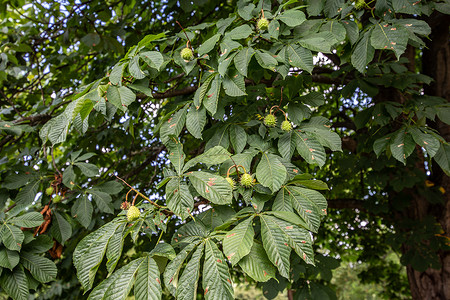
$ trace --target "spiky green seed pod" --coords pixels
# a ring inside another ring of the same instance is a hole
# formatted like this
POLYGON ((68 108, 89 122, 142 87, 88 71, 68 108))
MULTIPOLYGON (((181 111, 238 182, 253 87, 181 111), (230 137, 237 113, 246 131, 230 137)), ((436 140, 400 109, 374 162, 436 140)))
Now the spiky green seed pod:
POLYGON ((140 211, 137 207, 133 206, 132 206, 128 209, 127 214, 127 218, 128 222, 134 221, 134 220, 138 219, 140 215, 140 211))
POLYGON ((259 19, 257 23, 257 28, 258 26, 259 30, 267 30, 269 25, 269 21, 265 18, 263 17, 259 19))
POLYGON ((276 120, 277 122, 275 115, 271 114, 268 114, 264 119, 264 124, 269 127, 274 127, 276 124, 276 120))
POLYGON ((244 187, 247 188, 251 188, 253 185, 253 179, 251 175, 246 173, 245 173, 241 176, 240 180, 240 184, 244 187))
POLYGON ((225 178, 230 185, 233 190, 235 186, 235 183, 233 179, 229 177, 227 177, 225 178))
POLYGON ((55 197, 53 197, 52 201, 53 203, 57 203, 61 202, 62 199, 60 195, 55 195, 55 197))
POLYGON ((281 129, 284 131, 289 132, 292 130, 292 125, 289 121, 285 120, 286 121, 283 121, 281 125, 281 129))
POLYGON ((49 196, 53 194, 54 188, 50 186, 51 187, 49 187, 45 190, 45 194, 49 196))
POLYGON ((189 48, 187 47, 181 50, 181 56, 184 60, 189 61, 193 60, 194 56, 193 51, 189 48))

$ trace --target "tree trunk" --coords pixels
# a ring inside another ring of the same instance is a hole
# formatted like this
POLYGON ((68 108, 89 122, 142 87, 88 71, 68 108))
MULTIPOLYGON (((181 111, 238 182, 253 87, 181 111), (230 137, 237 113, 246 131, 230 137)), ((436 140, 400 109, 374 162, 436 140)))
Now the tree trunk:
MULTIPOLYGON (((425 95, 441 97, 447 99, 450 103, 450 60, 449 27, 450 23, 448 17, 436 12, 431 15, 429 23, 432 28, 431 40, 427 44, 428 49, 424 49, 422 60, 423 73, 433 78, 434 82, 429 86, 425 88, 425 95)), ((423 272, 416 271, 411 266, 407 266, 407 273, 413 299, 421 300, 436 299, 450 299, 450 251, 441 251, 437 252, 442 268, 439 270, 429 268, 423 272)), ((411 210, 409 213, 413 219, 420 220, 429 215, 434 216, 441 226, 445 236, 449 239, 450 231, 450 180, 449 176, 445 175, 438 166, 434 163, 432 179, 436 184, 441 186, 445 189, 444 200, 444 204, 431 204, 417 194, 413 196, 411 210)), ((450 126, 437 120, 435 127, 446 141, 450 141, 450 126)))

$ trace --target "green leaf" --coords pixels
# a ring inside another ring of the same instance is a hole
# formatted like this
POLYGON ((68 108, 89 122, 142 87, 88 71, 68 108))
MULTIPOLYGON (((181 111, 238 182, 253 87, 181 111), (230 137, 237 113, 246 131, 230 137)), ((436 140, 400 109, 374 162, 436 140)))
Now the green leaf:
POLYGON ((25 253, 21 253, 21 262, 24 267, 29 270, 33 277, 41 283, 45 283, 56 279, 57 271, 56 266, 54 262, 44 257, 33 254, 25 253))
POLYGON ((358 42, 352 53, 351 58, 351 63, 359 72, 364 73, 368 64, 372 61, 374 56, 375 50, 371 44, 369 38, 371 34, 372 30, 367 31, 358 42))
POLYGON ((39 226, 43 223, 44 220, 42 215, 38 212, 29 212, 31 213, 26 213, 22 215, 16 217, 10 218, 12 219, 7 220, 8 223, 21 227, 31 228, 39 226))
POLYGON ((235 52, 228 55, 229 56, 223 55, 219 60, 219 62, 218 71, 220 75, 224 76, 227 72, 229 66, 233 60, 237 53, 235 52))
POLYGON ((203 243, 197 247, 190 260, 187 264, 179 280, 177 289, 176 294, 176 298, 182 300, 186 299, 186 300, 190 299, 193 300, 197 299, 197 292, 198 282, 200 274, 200 261, 203 254, 203 250, 204 246, 203 243))
POLYGON ((126 111, 128 106, 136 100, 136 95, 128 88, 124 86, 118 87, 109 84, 106 95, 108 102, 109 102, 119 109, 120 109, 125 112, 126 111))
POLYGON ((411 134, 406 128, 403 128, 394 133, 392 140, 390 144, 390 149, 393 156, 395 158, 401 162, 406 166, 406 158, 414 151, 415 147, 415 143, 411 134))
POLYGON ((194 206, 194 200, 189 190, 188 186, 177 177, 172 179, 167 183, 166 188, 167 205, 171 211, 173 211, 176 215, 180 216, 183 220, 187 218, 193 210, 194 206))
POLYGON ((24 239, 24 235, 22 231, 18 227, 5 223, 4 222, 0 228, 0 237, 5 247, 10 250, 15 250, 20 251, 24 239))
POLYGON ((232 190, 230 184, 222 177, 214 174, 198 171, 187 173, 191 183, 200 195, 209 200, 215 204, 228 204, 232 202, 232 190))
POLYGON ((280 275, 286 278, 289 278, 290 260, 291 247, 288 244, 288 239, 280 229, 274 221, 275 218, 265 215, 260 215, 261 225, 261 234, 264 248, 270 261, 279 269, 280 275))
POLYGON ((294 153, 296 145, 292 130, 291 132, 287 132, 285 133, 279 138, 278 143, 278 150, 282 157, 290 161, 294 153))
POLYGON ((294 180, 288 183, 291 184, 299 184, 311 189, 318 190, 329 190, 328 186, 325 182, 318 180, 294 180))
POLYGON ((208 111, 209 111, 211 115, 215 114, 217 110, 217 106, 221 88, 222 80, 220 76, 215 76, 214 80, 212 81, 211 86, 208 92, 207 91, 206 97, 203 102, 203 104, 208 111))
POLYGON ((296 147, 300 155, 304 158, 307 163, 312 164, 318 164, 321 168, 325 163, 325 151, 322 145, 313 137, 304 133, 299 130, 295 130, 296 147))
POLYGON ((410 14, 418 14, 420 15, 422 13, 421 8, 420 1, 418 2, 415 0, 392 0, 392 4, 395 11, 399 13, 410 14))
MULTIPOLYGON (((269 214, 293 224, 304 227, 304 228, 308 228, 308 226, 305 222, 300 216, 295 213, 291 211, 269 211, 265 214, 269 214)), ((288 193, 286 193, 286 197, 288 197, 288 193)), ((280 193, 282 192, 281 190, 280 193)))
POLYGON ((306 49, 295 44, 290 44, 286 46, 286 51, 289 63, 291 64, 291 66, 300 68, 305 70, 309 73, 311 73, 314 67, 312 54, 310 50, 306 49))
POLYGON ((0 279, 0 286, 4 292, 6 292, 12 299, 17 300, 28 300, 29 295, 29 291, 28 282, 26 275, 22 267, 18 267, 12 271, 4 270, 0 279))
POLYGON ((280 23, 275 19, 271 21, 270 20, 268 31, 271 37, 277 40, 279 36, 280 30, 280 23))
POLYGON ((230 125, 229 133, 230 141, 235 151, 235 153, 241 153, 244 149, 247 143, 247 135, 245 131, 241 126, 237 125, 232 125, 231 127, 230 125))
POLYGON ((233 75, 225 75, 223 81, 223 86, 226 94, 232 97, 237 97, 246 95, 246 90, 243 76, 237 73, 233 75))
POLYGON ((212 167, 210 166, 220 164, 227 160, 231 157, 231 155, 226 149, 221 146, 216 146, 214 147, 209 149, 205 152, 202 154, 195 157, 189 161, 187 162, 182 171, 182 172, 186 172, 188 170, 192 167, 199 163, 205 164, 208 167, 212 167))
POLYGON ((268 69, 274 71, 276 70, 276 66, 278 65, 278 61, 273 57, 273 55, 268 52, 257 50, 255 53, 255 57, 260 66, 266 69, 268 69))
POLYGON ((63 173, 63 184, 70 188, 74 187, 74 183, 76 176, 74 172, 73 167, 74 166, 70 165, 66 167, 63 173))
POLYGON ((0 249, 0 267, 7 268, 11 270, 16 266, 17 266, 20 260, 19 254, 17 251, 13 251, 2 247, 2 249, 0 249))
POLYGON ((252 13, 255 8, 255 4, 251 3, 248 4, 244 2, 240 2, 239 4, 238 2, 238 13, 244 20, 248 21, 253 17, 252 13))
POLYGON ((25 205, 23 206, 29 205, 35 200, 37 192, 39 187, 40 181, 31 181, 24 187, 20 190, 15 199, 16 204, 19 205, 25 205))
MULTIPOLYGON (((207 92, 210 85, 210 84, 217 75, 217 74, 215 71, 213 74, 209 75, 201 85, 196 91, 194 96, 193 103, 196 109, 198 110, 200 107, 205 97, 207 92)), ((191 108, 193 107, 191 104, 191 108)))
POLYGON ((293 212, 294 210, 293 208, 291 199, 288 192, 283 188, 283 189, 278 192, 273 204, 272 209, 275 211, 282 211, 293 212))
POLYGON ((371 34, 370 42, 375 49, 386 49, 394 51, 398 59, 399 59, 406 49, 406 47, 408 40, 408 34, 405 28, 401 26, 395 26, 385 23, 377 23, 375 27, 371 34))
POLYGON ((6 177, 2 183, 2 187, 9 189, 17 189, 25 185, 31 180, 36 177, 32 174, 21 173, 17 174, 14 173, 6 177))
POLYGON ((240 223, 230 231, 228 232, 223 241, 223 251, 228 260, 231 262, 232 266, 236 265, 241 259, 249 253, 252 247, 254 235, 255 235, 253 228, 253 215, 240 223))
POLYGON ((139 55, 147 65, 159 71, 164 62, 164 59, 161 53, 157 51, 144 51, 146 52, 141 52, 139 55))
POLYGON ((408 130, 411 134, 415 142, 416 143, 420 146, 426 149, 426 150, 428 154, 431 158, 435 156, 440 147, 440 144, 439 140, 432 135, 421 130, 413 127, 408 130))
POLYGON ((73 254, 73 263, 77 271, 77 276, 84 290, 86 291, 92 288, 96 272, 105 254, 108 243, 119 225, 114 222, 110 222, 83 238, 77 245, 73 254))
POLYGON ((288 195, 293 207, 299 214, 309 227, 306 228, 314 232, 317 232, 320 225, 320 220, 321 216, 326 214, 327 204, 326 200, 323 195, 316 191, 304 188, 293 186, 285 186, 284 188, 288 195))
POLYGON ((116 266, 120 259, 122 253, 123 247, 124 239, 126 235, 126 230, 127 228, 125 223, 119 225, 108 242, 106 253, 107 261, 106 265, 109 275, 113 272, 116 266))
POLYGON ((124 69, 126 65, 126 64, 122 62, 120 62, 114 66, 110 73, 109 78, 110 82, 115 85, 117 85, 121 84, 124 69))
POLYGON ((113 273, 113 275, 103 281, 93 290, 88 299, 90 300, 111 299, 124 300, 126 299, 134 284, 136 277, 138 271, 143 262, 147 258, 139 258, 132 261, 120 269, 113 273))
POLYGON ((162 120, 163 124, 161 125, 160 134, 161 140, 165 145, 168 141, 170 137, 168 136, 172 135, 176 137, 178 137, 182 130, 185 124, 187 109, 188 105, 185 105, 185 106, 166 120, 162 120))
POLYGON ((272 278, 276 278, 276 269, 270 261, 262 245, 258 241, 254 241, 251 249, 248 255, 244 257, 239 261, 239 265, 246 274, 256 281, 261 282, 265 282, 272 278))
POLYGON ((434 159, 446 174, 449 176, 450 172, 450 145, 449 145, 445 143, 441 143, 441 145, 438 151, 434 157, 434 159))
POLYGON ((314 265, 314 252, 312 248, 312 243, 310 233, 305 229, 293 224, 277 218, 271 218, 278 227, 279 230, 283 232, 288 239, 288 243, 294 250, 306 263, 314 265))
POLYGON ((356 22, 348 20, 342 20, 344 21, 340 21, 343 25, 345 29, 346 33, 347 36, 350 41, 351 45, 353 45, 358 41, 359 37, 359 29, 357 24, 356 23, 356 22))
POLYGON ((205 257, 202 276, 203 276, 203 280, 202 284, 204 292, 205 299, 234 299, 234 293, 228 267, 221 252, 215 243, 211 239, 205 240, 205 257))
POLYGON ((393 135, 393 133, 392 133, 376 140, 373 145, 373 149, 378 158, 381 153, 382 153, 391 142, 391 139, 393 135))
POLYGON ((258 165, 256 169, 256 177, 259 183, 269 188, 273 193, 279 190, 286 179, 287 173, 285 166, 279 161, 278 157, 272 154, 264 152, 258 165))
POLYGON ((114 213, 114 210, 112 206, 112 199, 110 195, 97 189, 98 188, 93 188, 86 191, 87 193, 91 194, 97 206, 102 212, 109 213, 114 213))
POLYGON ((159 269, 157 264, 153 258, 146 257, 141 264, 137 272, 135 285, 134 289, 135 299, 138 300, 156 300, 161 299, 162 295, 162 291, 160 277, 159 269))
POLYGON ((302 12, 298 10, 288 10, 284 12, 277 18, 280 20, 290 27, 294 27, 302 24, 306 19, 305 14, 302 12))
POLYGON ((172 137, 172 138, 168 140, 166 144, 169 156, 170 161, 174 167, 178 175, 181 175, 183 171, 184 161, 186 157, 183 151, 183 146, 180 141, 179 141, 174 137, 172 137))
POLYGON ((205 149, 208 150, 216 146, 220 146, 225 149, 228 149, 229 145, 229 125, 225 125, 227 126, 218 126, 214 127, 216 128, 214 135, 210 138, 206 144, 205 149))
POLYGON ((197 109, 192 105, 189 110, 187 114, 186 121, 186 127, 189 132, 196 138, 198 139, 202 139, 202 134, 204 127, 206 123, 206 110, 203 106, 198 109, 197 109))
POLYGON ((93 206, 86 195, 81 195, 76 201, 72 207, 72 216, 78 220, 78 221, 83 227, 88 228, 91 222, 93 210, 93 206))
POLYGON ((239 72, 241 74, 246 77, 247 77, 248 71, 248 66, 250 62, 252 57, 255 53, 254 49, 250 47, 245 47, 237 53, 237 54, 234 58, 234 63, 236 68, 239 72))
POLYGON ((214 35, 203 43, 197 50, 199 56, 201 56, 208 53, 212 50, 213 50, 219 40, 221 36, 219 33, 214 35))
POLYGON ((304 119, 309 118, 310 114, 311 116, 311 111, 307 106, 303 104, 299 104, 292 102, 288 104, 288 111, 289 119, 293 122, 298 125, 300 125, 304 119))
POLYGON ((99 169, 96 165, 88 163, 81 162, 77 162, 73 164, 78 167, 81 171, 82 173, 88 177, 94 177, 98 175, 99 175, 99 169))
POLYGON ((248 24, 244 24, 235 28, 229 32, 226 33, 225 37, 229 38, 233 40, 246 39, 249 35, 253 33, 253 31, 249 25, 248 24))
POLYGON ((139 80, 145 78, 145 74, 141 69, 139 65, 140 57, 138 56, 134 56, 129 62, 128 66, 128 70, 130 74, 130 75, 139 80))
POLYGON ((313 137, 317 139, 322 146, 330 148, 333 151, 342 151, 342 144, 341 139, 337 133, 331 130, 327 125, 319 124, 311 124, 311 123, 301 127, 302 131, 310 133, 313 137))
POLYGON ((181 269, 186 258, 197 245, 198 244, 190 243, 178 253, 178 255, 167 265, 163 275, 164 279, 165 286, 169 289, 170 293, 175 296, 176 294, 176 289, 178 285, 178 276, 181 269))
POLYGON ((70 224, 62 215, 57 212, 56 211, 53 215, 52 221, 51 232, 53 236, 57 241, 63 245, 72 235, 72 228, 70 224))

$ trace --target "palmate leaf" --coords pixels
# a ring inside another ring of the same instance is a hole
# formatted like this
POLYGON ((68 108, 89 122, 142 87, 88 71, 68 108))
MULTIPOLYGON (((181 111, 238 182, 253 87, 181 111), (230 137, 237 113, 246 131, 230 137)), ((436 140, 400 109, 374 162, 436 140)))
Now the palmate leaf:
POLYGON ((273 193, 279 190, 286 179, 287 173, 285 166, 280 162, 277 156, 269 153, 264 152, 258 165, 256 169, 256 175, 257 179, 262 185, 268 187, 273 193))
POLYGON ((176 215, 180 216, 183 220, 189 216, 192 211, 194 207, 194 200, 192 196, 186 183, 182 182, 180 177, 171 179, 167 184, 166 189, 167 205, 171 211, 173 211, 176 215))
POLYGON ((89 300, 114 299, 121 300, 126 298, 133 286, 135 281, 135 276, 139 268, 143 262, 147 258, 139 258, 132 261, 120 269, 113 273, 113 275, 101 282, 91 293, 88 298, 89 300))
POLYGON ((135 300, 156 300, 161 299, 162 294, 162 290, 160 278, 160 274, 158 266, 154 259, 149 256, 147 256, 142 262, 137 272, 134 290, 135 300))
POLYGON ((185 106, 166 120, 162 121, 163 122, 160 128, 160 134, 162 142, 165 144, 167 143, 171 135, 178 137, 185 124, 186 116, 188 105, 185 105, 185 106))
POLYGON ((237 73, 235 74, 225 75, 223 79, 223 86, 226 94, 232 97, 237 97, 246 95, 246 90, 245 85, 244 78, 241 74, 237 73))
POLYGON ((342 151, 342 144, 341 139, 337 133, 330 130, 330 128, 325 124, 315 124, 311 123, 300 127, 302 131, 310 133, 313 137, 317 139, 322 146, 330 148, 333 151, 342 151))
POLYGON ((73 254, 73 262, 77 272, 77 277, 85 291, 89 290, 92 286, 98 268, 105 254, 108 243, 111 237, 112 237, 120 223, 114 222, 110 222, 83 238, 78 244, 73 254))
POLYGON ((91 202, 86 195, 81 195, 76 201, 72 207, 72 215, 83 227, 87 228, 90 224, 92 219, 93 207, 92 203, 91 202))
POLYGON ((261 282, 267 281, 272 278, 276 278, 276 269, 274 265, 270 261, 262 245, 257 241, 253 241, 253 244, 249 253, 239 261, 239 265, 246 274, 256 281, 261 282))
POLYGON ((33 277, 40 282, 45 283, 51 281, 55 279, 57 274, 57 270, 56 266, 54 262, 44 257, 24 252, 25 253, 21 253, 21 262, 24 267, 29 270, 33 277))
POLYGON ((316 191, 304 188, 293 186, 285 186, 284 189, 288 196, 287 196, 291 201, 293 207, 299 214, 308 226, 307 228, 313 232, 317 232, 320 225, 320 217, 326 214, 327 204, 326 200, 323 195, 316 191))
POLYGON ((244 149, 247 143, 247 135, 245 131, 241 126, 237 125, 231 125, 229 131, 229 135, 230 141, 234 150, 235 150, 235 153, 241 153, 244 149))
POLYGON ((2 275, 0 278, 0 286, 12 299, 17 300, 27 300, 29 295, 29 290, 28 281, 25 273, 22 267, 16 267, 12 272, 8 270, 3 270, 2 275))
POLYGON ((222 78, 219 76, 215 76, 215 77, 211 84, 210 89, 209 89, 203 102, 203 104, 207 110, 211 115, 215 114, 217 110, 217 106, 221 88, 222 82, 222 78))
POLYGON ((203 255, 204 244, 202 242, 197 248, 193 254, 190 260, 187 264, 179 280, 178 286, 176 291, 177 299, 183 300, 187 299, 195 300, 197 295, 197 290, 200 273, 200 261, 203 255))
POLYGON ((366 67, 373 58, 374 56, 375 50, 370 42, 370 35, 372 31, 371 29, 364 34, 358 42, 351 56, 351 63, 359 72, 364 73, 366 67))
POLYGON ((205 79, 204 81, 194 94, 193 105, 196 109, 199 109, 205 97, 211 82, 213 81, 213 80, 217 74, 218 73, 214 72, 205 79))
POLYGON ((124 86, 118 87, 111 85, 109 85, 107 91, 106 96, 109 102, 119 109, 120 109, 125 112, 126 111, 128 106, 136 100, 136 96, 134 92, 133 92, 128 88, 124 86))
POLYGON ((229 55, 225 54, 220 58, 218 62, 219 62, 218 71, 221 76, 224 76, 227 72, 229 66, 232 62, 234 57, 236 56, 237 52, 234 52, 230 54, 229 55))
POLYGON ((178 286, 179 277, 178 279, 179 274, 184 262, 187 257, 191 252, 199 243, 195 244, 196 243, 190 243, 178 253, 176 257, 167 265, 163 275, 165 286, 169 289, 170 293, 174 296, 176 295, 176 289, 178 286))
POLYGON ((291 247, 288 244, 288 239, 273 220, 275 218, 265 215, 260 215, 261 227, 261 234, 264 248, 270 261, 279 269, 280 275, 286 278, 289 278, 290 260, 291 247))
POLYGON ((432 135, 421 130, 417 128, 411 127, 413 128, 409 128, 409 132, 410 132, 415 142, 422 147, 426 149, 427 152, 430 157, 434 157, 439 149, 440 145, 439 140, 435 137, 432 135))
POLYGON ((441 143, 441 145, 438 151, 434 157, 435 160, 445 173, 449 176, 450 172, 450 145, 449 145, 445 143, 441 143))
POLYGON ((311 51, 300 46, 295 44, 290 44, 286 46, 286 52, 288 59, 288 60, 291 65, 291 66, 300 68, 305 70, 309 73, 311 73, 314 67, 313 61, 313 57, 311 51))
POLYGON ((71 236, 72 234, 72 228, 70 224, 65 218, 64 216, 56 212, 55 212, 52 219, 51 233, 54 238, 63 245, 71 236))
POLYGON ((205 299, 209 299, 213 300, 220 299, 220 300, 227 299, 234 299, 234 292, 227 264, 224 259, 222 252, 218 248, 216 244, 209 238, 205 243, 205 257, 202 276, 203 276, 203 280, 202 284, 204 292, 205 299))
POLYGON ((254 235, 253 224, 252 225, 253 217, 250 217, 240 223, 230 231, 228 232, 223 241, 223 251, 227 258, 233 266, 238 263, 241 259, 249 253, 252 247, 254 235))
POLYGON ((291 131, 292 132, 287 132, 285 133, 279 138, 278 143, 278 150, 282 157, 285 159, 290 161, 291 158, 294 153, 296 145, 294 137, 294 133, 291 131))
POLYGON ((216 204, 228 204, 232 202, 232 189, 229 183, 222 177, 214 174, 198 171, 193 172, 189 172, 188 175, 191 183, 200 195, 205 198, 216 204))

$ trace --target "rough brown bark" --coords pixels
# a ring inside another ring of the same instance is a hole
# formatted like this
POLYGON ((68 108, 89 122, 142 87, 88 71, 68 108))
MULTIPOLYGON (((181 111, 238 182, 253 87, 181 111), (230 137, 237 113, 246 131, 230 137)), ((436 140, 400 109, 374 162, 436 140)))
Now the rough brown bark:
MULTIPOLYGON (((433 78, 434 82, 429 86, 425 88, 425 95, 438 96, 444 98, 450 101, 450 55, 449 32, 449 18, 442 18, 442 14, 434 13, 430 19, 433 20, 440 20, 440 22, 430 22, 432 29, 431 39, 427 45, 428 48, 424 50, 422 63, 423 73, 433 78)), ((407 266, 407 272, 411 290, 412 298, 421 300, 436 299, 450 299, 450 251, 439 251, 438 255, 442 266, 440 270, 430 268, 422 272, 415 271, 411 266, 407 266)), ((433 181, 443 187, 447 191, 444 195, 446 201, 441 205, 432 205, 423 198, 417 195, 412 199, 412 209, 409 213, 410 217, 419 220, 423 219, 426 215, 433 215, 440 224, 447 238, 450 234, 450 178, 442 172, 440 168, 435 166, 433 169, 433 181)), ((437 120, 435 127, 446 141, 450 141, 450 126, 437 120)))

